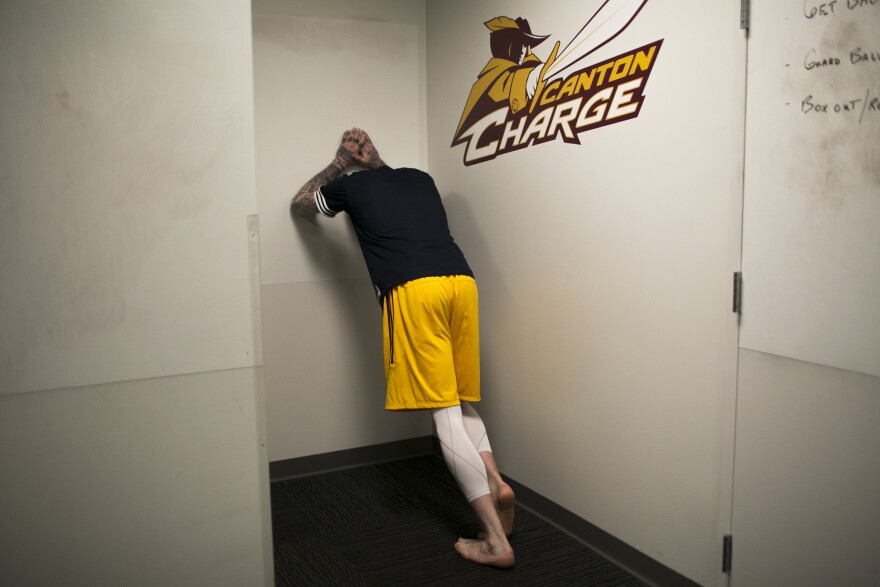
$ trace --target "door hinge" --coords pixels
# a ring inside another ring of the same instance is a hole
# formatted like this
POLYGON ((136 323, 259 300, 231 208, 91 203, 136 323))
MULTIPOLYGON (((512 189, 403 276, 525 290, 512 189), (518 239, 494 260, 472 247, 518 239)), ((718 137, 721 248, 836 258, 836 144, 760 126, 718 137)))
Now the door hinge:
POLYGON ((732 559, 732 535, 724 535, 723 540, 723 551, 722 572, 728 575, 731 571, 732 559))
POLYGON ((748 31, 750 22, 749 0, 741 0, 740 28, 748 31))
POLYGON ((732 311, 735 313, 740 314, 742 309, 742 272, 737 271, 733 275, 733 304, 732 311))

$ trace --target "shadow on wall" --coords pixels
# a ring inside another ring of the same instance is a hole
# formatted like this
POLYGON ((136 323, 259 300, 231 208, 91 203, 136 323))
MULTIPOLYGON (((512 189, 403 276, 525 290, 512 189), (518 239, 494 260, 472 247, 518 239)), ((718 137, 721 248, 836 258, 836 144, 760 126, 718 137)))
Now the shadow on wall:
POLYGON ((353 228, 347 214, 341 214, 333 219, 326 218, 318 214, 308 217, 299 216, 289 213, 292 223, 291 230, 295 233, 301 249, 305 252, 308 259, 316 270, 317 278, 311 278, 307 280, 325 281, 368 277, 353 228))
MULTIPOLYGON (((382 368, 382 348, 381 309, 377 301, 365 269, 362 276, 347 278, 327 277, 322 292, 331 297, 329 305, 337 315, 333 323, 345 325, 338 339, 341 347, 332 351, 348 362, 347 369, 353 372, 363 374, 364 383, 376 387, 384 396, 384 372, 382 368)), ((342 238, 338 231, 324 230, 317 217, 304 217, 292 215, 292 230, 296 233, 307 256, 320 266, 332 268, 351 263, 351 256, 361 257, 352 226, 347 218, 337 218, 333 222, 344 222, 346 229, 342 238)))
POLYGON ((511 309, 515 311, 511 292, 504 277, 492 256, 492 248, 486 240, 467 197, 457 193, 446 194, 443 199, 453 237, 463 252, 477 280, 479 296, 481 357, 481 376, 482 402, 488 415, 503 406, 503 390, 496 388, 495 382, 500 380, 499 375, 506 366, 498 362, 498 354, 487 352, 487 347, 506 333, 490 330, 490 325, 504 324, 506 319, 515 319, 515 316, 509 316, 511 309))

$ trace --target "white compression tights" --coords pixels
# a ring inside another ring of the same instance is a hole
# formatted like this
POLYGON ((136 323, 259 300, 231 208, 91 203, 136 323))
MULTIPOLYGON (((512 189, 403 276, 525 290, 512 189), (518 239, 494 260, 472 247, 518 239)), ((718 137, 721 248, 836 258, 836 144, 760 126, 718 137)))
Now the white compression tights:
POLYGON ((490 493, 485 466, 479 453, 485 451, 491 451, 484 424, 475 410, 466 402, 462 402, 460 406, 454 406, 431 410, 445 461, 464 494, 468 502, 490 493))

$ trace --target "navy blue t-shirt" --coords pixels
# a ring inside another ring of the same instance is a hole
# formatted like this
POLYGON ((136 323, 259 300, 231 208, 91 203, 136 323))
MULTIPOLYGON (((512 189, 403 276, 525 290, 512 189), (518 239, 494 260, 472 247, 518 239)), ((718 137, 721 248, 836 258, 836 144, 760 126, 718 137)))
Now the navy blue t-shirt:
POLYGON ((373 284, 380 297, 393 286, 423 277, 473 274, 463 254, 451 236, 446 215, 439 193, 431 176, 420 170, 408 168, 394 169, 385 166, 342 176, 323 186, 314 194, 320 212, 330 218, 343 211, 350 215, 373 284))

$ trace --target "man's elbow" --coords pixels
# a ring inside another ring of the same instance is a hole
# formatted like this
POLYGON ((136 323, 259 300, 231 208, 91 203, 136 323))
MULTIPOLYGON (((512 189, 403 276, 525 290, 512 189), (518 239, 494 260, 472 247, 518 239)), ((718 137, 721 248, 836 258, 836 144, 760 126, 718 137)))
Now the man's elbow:
POLYGON ((291 216, 298 216, 302 217, 311 215, 314 213, 309 212, 303 205, 295 200, 291 201, 290 210, 291 216))
POLYGON ((290 207, 291 215, 302 216, 314 216, 318 211, 313 194, 300 192, 291 201, 290 207))

